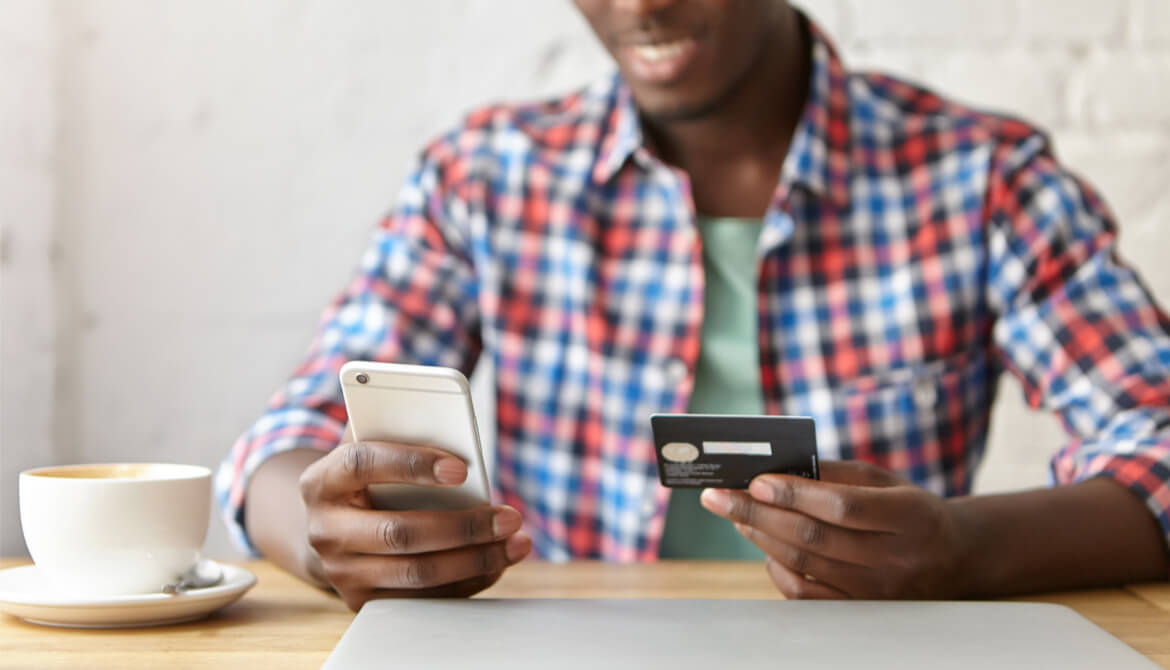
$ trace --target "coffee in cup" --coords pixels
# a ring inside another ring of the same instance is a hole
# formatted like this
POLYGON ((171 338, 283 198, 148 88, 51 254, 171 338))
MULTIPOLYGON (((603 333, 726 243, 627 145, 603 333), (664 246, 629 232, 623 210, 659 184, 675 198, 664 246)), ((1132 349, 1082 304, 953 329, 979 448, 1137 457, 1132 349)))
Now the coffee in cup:
POLYGON ((21 472, 19 484, 20 514, 25 543, 34 562, 57 592, 74 596, 104 596, 152 593, 173 582, 196 563, 207 533, 211 499, 211 470, 201 466, 171 464, 125 463, 44 467, 21 472))

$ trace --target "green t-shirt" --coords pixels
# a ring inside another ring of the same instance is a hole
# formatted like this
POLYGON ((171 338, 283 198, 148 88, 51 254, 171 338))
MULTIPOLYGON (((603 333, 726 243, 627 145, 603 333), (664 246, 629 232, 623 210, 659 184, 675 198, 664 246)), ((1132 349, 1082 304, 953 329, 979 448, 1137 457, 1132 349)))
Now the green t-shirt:
MULTIPOLYGON (((756 250, 762 222, 758 220, 700 217, 697 223, 703 245, 703 263, 705 279, 704 312, 699 356, 695 373, 695 388, 688 407, 690 413, 721 414, 765 414, 759 367, 756 250)), ((660 552, 660 558, 691 559, 731 559, 762 560, 765 554, 739 534, 731 523, 707 511, 699 503, 700 489, 673 489, 671 495, 660 552)))

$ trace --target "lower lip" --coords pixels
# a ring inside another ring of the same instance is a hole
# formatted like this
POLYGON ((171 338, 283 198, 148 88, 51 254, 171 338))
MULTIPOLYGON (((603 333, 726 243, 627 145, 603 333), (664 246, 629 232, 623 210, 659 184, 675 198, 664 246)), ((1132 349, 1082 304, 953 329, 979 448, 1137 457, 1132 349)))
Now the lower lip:
POLYGON ((692 39, 685 41, 681 48, 675 53, 668 57, 653 61, 643 58, 635 47, 631 46, 624 47, 625 59, 629 66, 630 74, 634 77, 651 83, 662 84, 669 83, 679 78, 694 59, 698 49, 698 42, 692 39))

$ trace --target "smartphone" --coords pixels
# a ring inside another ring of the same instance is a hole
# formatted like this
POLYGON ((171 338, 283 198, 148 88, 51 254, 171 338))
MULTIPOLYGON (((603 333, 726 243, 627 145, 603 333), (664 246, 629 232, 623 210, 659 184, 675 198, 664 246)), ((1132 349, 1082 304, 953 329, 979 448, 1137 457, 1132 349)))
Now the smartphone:
POLYGON ((368 491, 376 509, 462 509, 490 502, 490 489, 467 379, 460 371, 451 368, 358 361, 352 361, 342 366, 339 375, 350 424, 356 441, 382 441, 433 447, 450 452, 465 461, 468 471, 467 479, 459 487, 439 487, 389 483, 369 485, 368 491))

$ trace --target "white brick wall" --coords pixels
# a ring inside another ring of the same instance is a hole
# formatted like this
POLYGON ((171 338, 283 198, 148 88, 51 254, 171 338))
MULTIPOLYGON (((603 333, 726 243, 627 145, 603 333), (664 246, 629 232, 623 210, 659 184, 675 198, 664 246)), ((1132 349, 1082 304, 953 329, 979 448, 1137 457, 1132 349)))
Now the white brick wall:
MULTIPOLYGON (((491 99, 530 97, 565 90, 606 69, 608 63, 567 0, 432 0, 423 4, 374 0, 213 0, 167 3, 139 0, 0 1, 0 139, 0 243, 3 399, 0 409, 0 554, 19 552, 14 472, 47 460, 172 459, 214 464, 304 350, 320 308, 351 272, 371 224, 390 205, 408 163, 423 141, 454 121, 468 107, 491 99), (54 238, 62 239, 61 264, 51 271, 46 250, 54 238), (58 161, 40 162, 56 142, 58 161)), ((802 4, 834 35, 848 64, 900 73, 974 105, 1004 110, 1050 129, 1067 163, 1101 187, 1122 222, 1122 248, 1166 303, 1170 300, 1170 29, 1170 0, 809 0, 802 4)), ((982 491, 1043 483, 1046 457, 1063 439, 1053 419, 1025 412, 1010 381, 995 416, 990 458, 978 482, 982 491)), ((211 540, 211 554, 230 553, 218 525, 211 540)))
POLYGON ((1170 46, 1170 3, 1165 0, 1136 0, 1133 18, 1138 27, 1137 31, 1139 43, 1146 46, 1163 47, 1170 46))
POLYGON ((1096 127, 1112 129, 1146 128, 1152 130, 1161 130, 1164 134, 1170 132, 1170 117, 1166 114, 1170 106, 1170 53, 1144 53, 1115 52, 1111 53, 1097 53, 1085 60, 1083 69, 1076 73, 1072 81, 1080 87, 1079 94, 1084 100, 1084 121, 1096 127))
POLYGON ((1130 4, 1124 0, 1105 1, 1095 0, 1022 0, 1016 3, 1020 12, 1017 17, 1020 41, 1029 45, 1052 46, 1059 48, 1097 44, 1116 45, 1123 39, 1129 26, 1130 4))
MULTIPOLYGON (((981 0, 977 2, 965 2, 949 0, 900 0, 896 2, 868 0, 845 0, 838 10, 845 20, 848 30, 842 43, 854 42, 877 45, 914 43, 939 47, 948 47, 956 44, 990 46, 1007 43, 1013 35, 1018 14, 1017 2, 1010 0, 981 0)), ((807 3, 814 12, 818 3, 807 3)))
POLYGON ((51 298, 53 294, 51 221, 54 209, 53 146, 56 112, 52 83, 54 41, 49 4, 37 0, 8 0, 0 3, 0 63, 4 63, 0 82, 0 557, 24 552, 17 514, 17 479, 20 471, 55 459, 52 400, 55 372, 55 312, 51 298))

